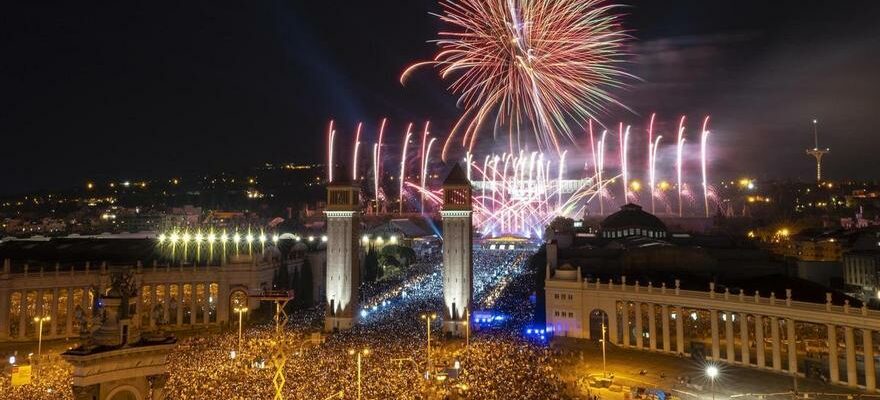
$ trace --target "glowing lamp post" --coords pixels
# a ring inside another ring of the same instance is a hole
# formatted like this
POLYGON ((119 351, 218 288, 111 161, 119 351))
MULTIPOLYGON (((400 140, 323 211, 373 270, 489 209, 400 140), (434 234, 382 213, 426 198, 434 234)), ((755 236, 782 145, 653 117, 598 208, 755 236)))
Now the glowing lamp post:
POLYGON ((362 390, 361 391, 362 373, 362 357, 369 355, 370 351, 369 349, 364 349, 360 351, 349 350, 349 355, 356 355, 357 371, 357 399, 361 400, 362 390))
POLYGON ((51 316, 45 316, 41 317, 35 317, 34 322, 38 324, 38 342, 37 365, 37 375, 39 376, 40 367, 42 363, 41 362, 41 352, 42 340, 43 326, 44 322, 47 322, 51 320, 51 316))
POLYGON ((431 365, 431 322, 437 319, 437 315, 434 313, 430 314, 422 314, 421 318, 426 321, 427 343, 427 362, 426 364, 428 369, 427 374, 430 375, 431 365))
POLYGON ((238 332, 238 352, 241 353, 242 341, 242 332, 243 318, 243 314, 249 310, 246 306, 238 306, 234 308, 234 312, 238 313, 239 317, 238 332))
POLYGON ((606 328, 607 330, 604 320, 601 327, 602 331, 602 338, 599 340, 602 344, 603 368, 603 377, 607 378, 606 355, 606 328))
POLYGON ((719 373, 719 371, 717 367, 713 365, 711 365, 706 368, 706 374, 709 378, 711 383, 711 387, 712 399, 714 400, 715 398, 715 380, 719 373))
POLYGON ((465 322, 466 334, 466 354, 468 354, 469 346, 470 327, 471 323, 470 316, 470 312, 468 307, 465 307, 465 314, 466 318, 465 322))

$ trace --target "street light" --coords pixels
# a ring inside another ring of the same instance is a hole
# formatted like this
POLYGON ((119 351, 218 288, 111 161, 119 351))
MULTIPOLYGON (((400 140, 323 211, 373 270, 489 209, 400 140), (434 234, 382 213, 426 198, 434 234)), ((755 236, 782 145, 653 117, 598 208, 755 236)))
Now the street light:
POLYGON ((242 328, 243 314, 248 311, 247 307, 236 306, 233 311, 239 314, 238 335, 238 352, 241 353, 242 341, 242 328))
POLYGON ((469 345, 470 326, 471 322, 470 317, 469 307, 465 307, 466 321, 465 320, 466 336, 466 355, 468 355, 469 345))
POLYGON ((361 375, 362 377, 361 371, 362 357, 369 355, 370 352, 369 349, 364 349, 360 351, 349 350, 349 355, 356 355, 357 365, 357 399, 361 400, 361 380, 362 382, 361 375))
POLYGON ((717 367, 713 365, 711 365, 706 368, 706 375, 710 378, 711 384, 712 399, 714 400, 715 398, 715 380, 719 373, 719 371, 717 367))
POLYGON ((431 366, 431 342, 430 344, 431 338, 431 322, 437 318, 436 312, 429 315, 427 314, 422 314, 421 318, 426 321, 427 341, 427 363, 426 363, 428 370, 426 375, 430 376, 431 366))
POLYGON ((603 366, 603 377, 607 378, 608 377, 607 373, 606 362, 606 328, 607 330, 604 320, 604 318, 601 326, 602 332, 602 339, 601 337, 600 341, 602 344, 603 366))
POLYGON ((42 341, 43 323, 51 320, 50 316, 47 315, 42 317, 34 317, 34 322, 38 324, 38 342, 37 365, 37 375, 39 376, 40 367, 42 363, 41 362, 41 347, 42 341))

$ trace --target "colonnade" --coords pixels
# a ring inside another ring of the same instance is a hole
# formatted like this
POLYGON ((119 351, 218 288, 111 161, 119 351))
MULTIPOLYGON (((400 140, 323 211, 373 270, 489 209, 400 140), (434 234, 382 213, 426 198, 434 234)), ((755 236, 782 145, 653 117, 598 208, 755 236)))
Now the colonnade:
MULTIPOLYGON (((38 335, 38 323, 33 320, 37 317, 50 317, 43 325, 43 338, 48 339, 78 337, 85 323, 89 324, 94 317, 93 312, 102 289, 91 286, 78 287, 72 286, 40 289, 4 290, 0 293, 0 326, 3 330, 0 337, 15 340, 35 339, 38 335)), ((222 296, 217 282, 163 283, 140 286, 139 323, 145 330, 155 329, 159 324, 176 328, 212 325, 227 322, 229 318, 228 295, 222 296)))
MULTIPOLYGON (((794 319, 740 312, 707 310, 709 315, 711 351, 706 356, 712 360, 765 369, 791 374, 804 375, 806 371, 801 368, 807 351, 799 344, 804 339, 798 337, 797 330, 798 321, 794 319), (764 336, 767 326, 771 332, 769 338, 764 336), (768 349, 771 356, 769 362, 766 358, 768 349), (785 348, 786 359, 782 359, 785 348)), ((693 311, 691 308, 662 304, 635 302, 623 302, 621 308, 631 311, 620 314, 623 328, 621 337, 608 339, 623 347, 691 356, 691 348, 686 347, 684 322, 693 311), (661 321, 661 339, 662 347, 658 348, 657 324, 654 320, 659 317, 661 321), (648 321, 647 333, 642 325, 646 316, 648 321), (674 329, 675 341, 670 340, 674 329), (669 325, 671 320, 675 322, 674 328, 669 325), (649 343, 643 342, 646 336, 649 343)), ((830 324, 823 325, 826 357, 829 382, 855 387, 862 386, 870 391, 876 391, 876 360, 874 337, 877 330, 830 324), (841 375, 841 356, 843 356, 845 376, 841 375), (862 371, 857 367, 858 359, 862 359, 862 371), (844 333, 841 342, 838 330, 844 333), (856 339, 857 332, 860 337, 859 344, 856 339)))
POLYGON ((865 389, 870 392, 877 392, 875 335, 880 334, 880 312, 850 306, 847 300, 842 306, 833 304, 831 294, 827 295, 825 304, 793 301, 790 289, 786 291, 785 298, 777 299, 774 292, 768 298, 756 292, 750 296, 741 293, 718 292, 712 284, 706 292, 681 290, 677 281, 674 288, 647 286, 638 283, 627 285, 625 276, 617 282, 575 281, 571 275, 558 274, 546 281, 548 328, 554 330, 556 335, 590 338, 598 332, 597 324, 607 323, 607 340, 621 347, 689 356, 701 354, 707 359, 798 376, 824 375, 832 383, 865 389))
MULTIPOLYGON (((220 266, 182 266, 156 265, 145 267, 138 263, 132 267, 139 298, 137 323, 146 331, 162 325, 166 328, 175 329, 217 325, 223 325, 230 320, 232 296, 238 302, 246 302, 249 308, 258 307, 258 301, 246 298, 249 291, 271 287, 273 277, 278 268, 294 268, 303 263, 301 259, 282 260, 257 257, 242 257, 220 266)), ((26 266, 17 270, 12 268, 10 260, 6 260, 0 273, 0 342, 37 340, 39 325, 35 317, 50 317, 43 324, 43 339, 52 339, 79 337, 81 332, 89 328, 102 294, 109 288, 110 274, 106 264, 93 268, 88 264, 63 268, 56 264, 54 271, 43 268, 33 270, 26 266)))

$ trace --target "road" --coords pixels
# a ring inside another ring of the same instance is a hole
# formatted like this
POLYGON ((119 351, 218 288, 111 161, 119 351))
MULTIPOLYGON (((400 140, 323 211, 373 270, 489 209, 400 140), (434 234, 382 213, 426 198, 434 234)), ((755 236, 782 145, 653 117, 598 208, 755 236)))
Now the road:
MULTIPOLYGON (((704 373, 708 363, 671 355, 624 349, 609 345, 606 350, 607 356, 607 371, 614 374, 614 385, 636 387, 659 388, 672 393, 683 399, 711 398, 710 382, 704 373), (690 377, 691 386, 679 383, 679 377, 685 380, 690 377), (646 374, 640 375, 640 370, 645 370, 646 374)), ((789 393, 794 385, 791 375, 727 365, 722 363, 717 365, 720 371, 715 383, 715 399, 726 399, 732 396, 750 393, 754 394, 789 393)), ((594 374, 602 374, 603 370, 601 347, 597 342, 564 338, 555 338, 551 346, 561 353, 557 367, 566 381, 574 382, 579 378, 594 374)), ((817 380, 798 378, 797 387, 799 392, 811 392, 845 394, 856 394, 860 392, 844 387, 827 384, 817 380)), ((623 399, 623 393, 603 389, 596 392, 604 399, 623 399)), ((758 398, 755 396, 744 396, 748 398, 758 398)), ((791 398, 790 394, 782 397, 791 398)))

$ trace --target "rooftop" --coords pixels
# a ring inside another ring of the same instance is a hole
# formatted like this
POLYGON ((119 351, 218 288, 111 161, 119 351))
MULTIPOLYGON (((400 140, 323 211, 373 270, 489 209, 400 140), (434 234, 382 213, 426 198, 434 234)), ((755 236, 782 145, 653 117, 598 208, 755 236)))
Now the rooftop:
POLYGON ((469 185, 470 181, 468 180, 466 175, 459 164, 455 163, 444 181, 442 185, 469 185))
POLYGON ((615 230, 631 228, 642 228, 655 231, 667 232, 667 227, 659 218, 647 212, 643 211, 641 206, 630 203, 621 207, 620 211, 618 211, 608 216, 600 225, 602 230, 615 230))

